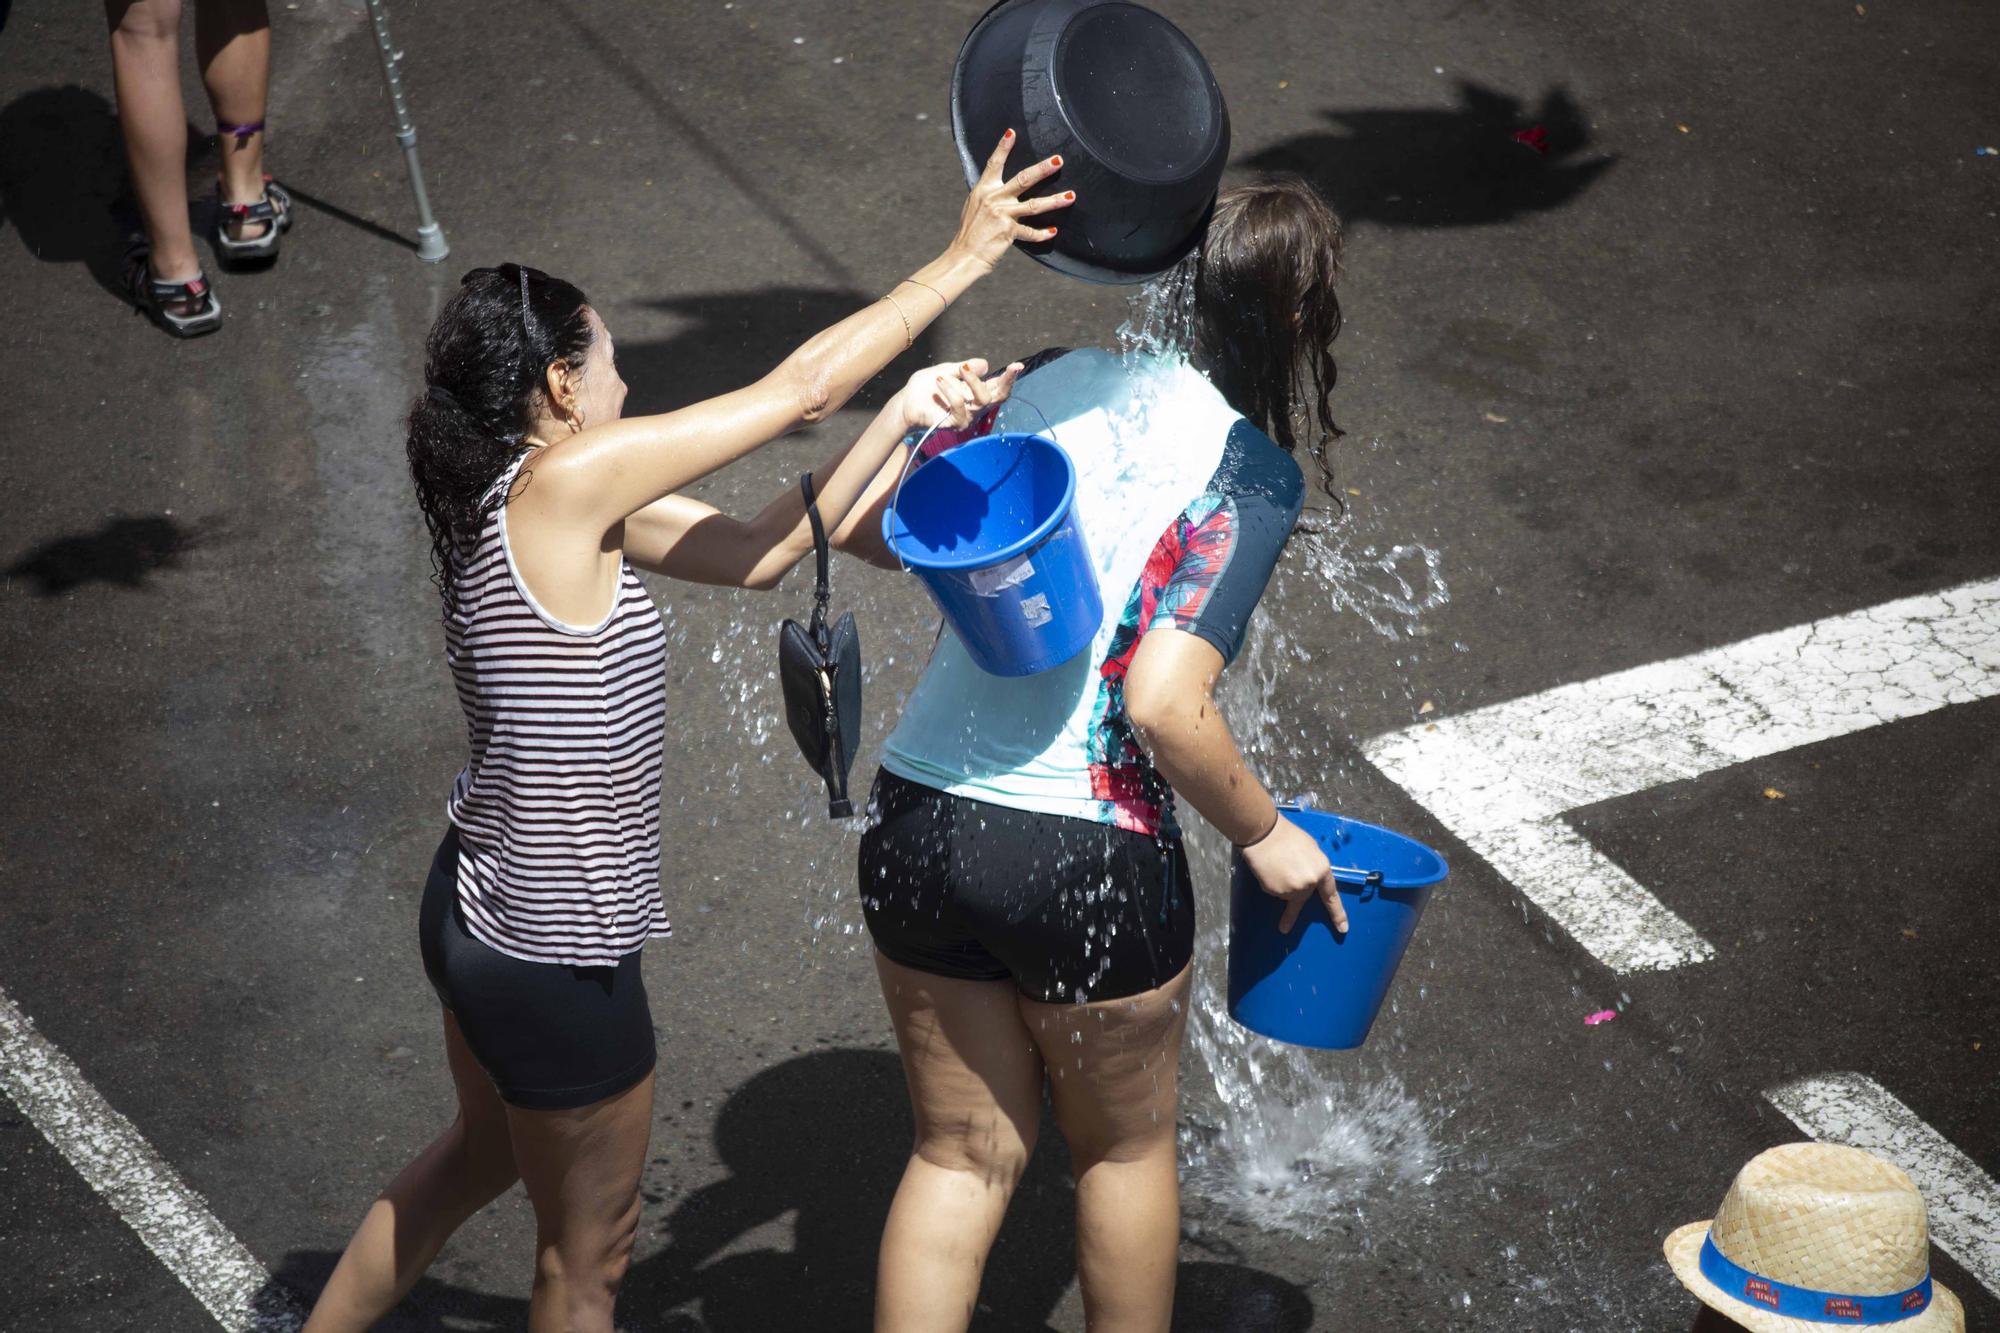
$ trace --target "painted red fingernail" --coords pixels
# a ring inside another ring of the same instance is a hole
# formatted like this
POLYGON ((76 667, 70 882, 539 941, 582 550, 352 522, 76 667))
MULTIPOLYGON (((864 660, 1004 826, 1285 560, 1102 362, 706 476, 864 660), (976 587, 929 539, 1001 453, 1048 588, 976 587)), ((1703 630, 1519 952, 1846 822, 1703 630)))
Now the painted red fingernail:
POLYGON ((1076 196, 1074 191, 1066 192, 1064 197, 1066 201, 1074 201, 1076 196))
POLYGON ((1061 157, 1058 155, 1051 157, 1050 161, 1051 165, 1058 168, 1062 166, 1063 162, 1061 157))
POLYGON ((1012 140, 1015 136, 1015 131, 1010 128, 1003 133, 1003 140, 1012 140))

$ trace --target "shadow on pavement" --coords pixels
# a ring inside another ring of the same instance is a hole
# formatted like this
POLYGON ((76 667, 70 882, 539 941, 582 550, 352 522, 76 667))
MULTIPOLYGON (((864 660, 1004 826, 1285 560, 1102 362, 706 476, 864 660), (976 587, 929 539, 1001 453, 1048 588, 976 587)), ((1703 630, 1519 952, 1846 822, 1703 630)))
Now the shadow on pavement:
MULTIPOLYGON (((680 316, 687 325, 669 338, 650 342, 618 341, 617 364, 630 389, 627 415, 664 412, 744 387, 773 368, 809 337, 881 298, 858 291, 835 288, 769 287, 749 291, 694 293, 645 302, 646 308, 680 316)), ((927 330, 883 372, 857 392, 851 406, 877 409, 913 370, 939 359, 932 330, 927 330)))
POLYGON ((356 214, 332 202, 317 196, 296 185, 289 177, 280 182, 297 203, 351 227, 415 253, 419 248, 419 242, 412 236, 407 236, 379 223, 356 214))
MULTIPOLYGON (((82 263, 99 286, 126 302, 120 268, 125 235, 138 228, 138 214, 129 199, 122 138, 115 114, 101 94, 80 87, 66 86, 28 90, 0 110, 0 224, 13 228, 32 257, 50 263, 82 263)), ((190 125, 190 163, 204 141, 190 125)))
MULTIPOLYGON (((129 305, 120 267, 126 240, 143 228, 130 192, 121 132, 115 111, 100 94, 78 86, 31 89, 0 110, 0 226, 12 226, 31 255, 47 263, 83 263, 99 286, 129 305)), ((190 190, 190 221, 197 241, 214 235, 215 205, 212 188, 215 148, 210 134, 189 123, 187 164, 201 184, 190 190)), ((300 205, 414 252, 417 241, 304 190, 287 178, 283 183, 300 205)))
POLYGON ((741 154, 712 137, 662 89, 626 43, 599 33, 586 18, 589 6, 554 5, 564 32, 578 39, 594 53, 606 69, 650 105, 678 147, 694 151, 760 213, 773 223, 822 270, 848 282, 856 279, 839 254, 816 239, 744 161, 741 154))
POLYGON ((153 571, 179 567, 182 556, 215 537, 214 524, 185 525, 169 514, 114 517, 94 532, 60 537, 41 544, 7 568, 6 577, 32 579, 39 597, 61 596, 87 583, 101 582, 128 589, 142 589, 153 571))
MULTIPOLYGON (((730 1175, 679 1199, 664 1219, 657 1218, 665 1198, 648 1189, 648 1221, 667 1236, 665 1248, 634 1264, 619 1301, 620 1327, 652 1333, 767 1333, 772 1329, 867 1330, 871 1324, 876 1244, 908 1152, 911 1124, 899 1060, 887 1052, 849 1049, 803 1055, 759 1072, 730 1095, 713 1124, 713 1142, 730 1175), (790 1215, 790 1246, 781 1249, 756 1232, 790 1215)), ((1040 1146, 1017 1193, 987 1267, 974 1333, 1044 1331, 1074 1277, 1073 1195, 1055 1126, 1045 1122, 1040 1146)), ((1236 1263, 1201 1261, 1181 1265, 1175 1328, 1190 1333, 1299 1333, 1313 1325, 1314 1307, 1302 1288, 1236 1263)), ((386 1329, 520 1327, 525 1320, 524 1303, 424 1279, 386 1329)), ((322 1252, 296 1252, 274 1274, 274 1282, 300 1293, 320 1290, 338 1256, 322 1252)))
POLYGON ((1250 156, 1245 163, 1258 170, 1296 172, 1317 184, 1348 222, 1413 227, 1487 226, 1572 204, 1618 159, 1611 155, 1582 156, 1592 143, 1587 118, 1563 87, 1551 88, 1532 110, 1518 97, 1469 82, 1459 83, 1460 105, 1449 110, 1327 109, 1321 113, 1335 130, 1296 136, 1250 156))

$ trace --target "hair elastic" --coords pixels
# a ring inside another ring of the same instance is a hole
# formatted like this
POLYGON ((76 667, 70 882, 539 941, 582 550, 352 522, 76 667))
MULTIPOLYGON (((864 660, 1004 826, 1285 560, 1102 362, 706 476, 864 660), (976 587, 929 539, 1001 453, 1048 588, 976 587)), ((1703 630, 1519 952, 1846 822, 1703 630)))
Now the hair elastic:
POLYGON ((1275 803, 1271 822, 1264 831, 1255 838, 1246 842, 1233 844, 1234 848, 1239 851, 1254 847, 1266 840, 1277 828, 1282 819, 1282 813, 1275 803))

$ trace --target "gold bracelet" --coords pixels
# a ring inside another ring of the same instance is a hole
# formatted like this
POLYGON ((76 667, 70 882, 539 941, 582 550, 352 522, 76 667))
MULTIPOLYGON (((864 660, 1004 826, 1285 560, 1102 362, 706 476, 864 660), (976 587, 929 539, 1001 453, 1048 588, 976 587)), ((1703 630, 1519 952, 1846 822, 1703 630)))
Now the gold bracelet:
POLYGON ((906 341, 905 351, 914 344, 914 337, 911 323, 907 315, 892 294, 885 294, 884 299, 888 301, 897 312, 905 330, 906 341))
POLYGON ((949 301, 936 289, 928 284, 912 277, 904 279, 905 283, 919 286, 930 292, 940 300, 942 308, 948 309, 949 301))

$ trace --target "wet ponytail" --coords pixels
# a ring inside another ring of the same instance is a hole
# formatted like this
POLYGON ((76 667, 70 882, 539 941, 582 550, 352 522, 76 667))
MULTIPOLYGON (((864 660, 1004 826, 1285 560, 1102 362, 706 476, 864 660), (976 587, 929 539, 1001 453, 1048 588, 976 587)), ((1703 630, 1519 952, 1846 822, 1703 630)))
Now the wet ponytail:
POLYGON ((580 374, 593 339, 585 295, 571 284, 529 268, 510 264, 469 272, 441 310, 426 342, 425 390, 408 413, 407 452, 417 498, 431 536, 434 580, 448 599, 453 589, 454 556, 467 553, 495 508, 507 498, 494 485, 527 447, 524 437, 544 403, 547 366, 560 359, 580 374))
POLYGON ((1296 177, 1281 177, 1222 192, 1194 264, 1193 359, 1232 406, 1291 453, 1303 442, 1317 464, 1323 489, 1339 504, 1330 461, 1331 444, 1343 434, 1333 419, 1330 402, 1338 371, 1330 348, 1343 323, 1335 285, 1341 273, 1344 232, 1335 210, 1307 183, 1296 177))

